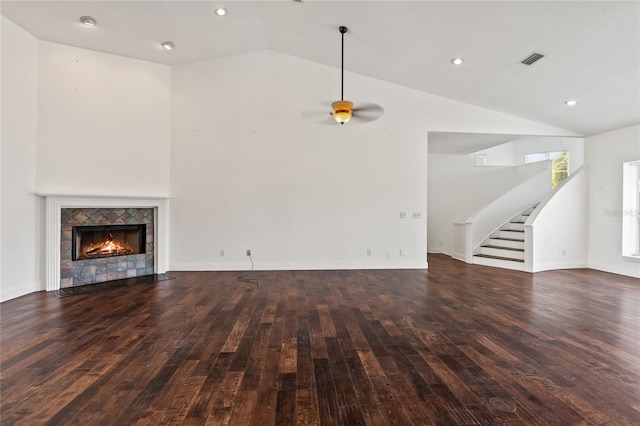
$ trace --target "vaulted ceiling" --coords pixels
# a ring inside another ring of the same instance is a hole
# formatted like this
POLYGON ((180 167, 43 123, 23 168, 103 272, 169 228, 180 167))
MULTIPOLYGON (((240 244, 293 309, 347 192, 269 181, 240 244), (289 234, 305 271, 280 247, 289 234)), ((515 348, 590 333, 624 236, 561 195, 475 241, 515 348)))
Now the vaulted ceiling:
POLYGON ((350 27, 345 39, 345 69, 419 90, 589 135, 638 123, 640 115, 640 2, 604 1, 493 1, 291 1, 53 1, 1 1, 1 13, 39 39, 170 65, 192 62, 262 49, 269 49, 335 67, 340 67, 340 24, 350 27), (519 62, 535 51, 545 56, 530 67, 519 62), (79 17, 89 14, 98 21, 93 29, 80 24, 79 17), (170 40, 176 47, 168 52, 159 45, 170 40), (213 13, 216 7, 225 7, 228 13, 221 17, 213 13), (462 57, 465 63, 456 67, 450 62, 453 57, 462 57), (569 98, 578 101, 572 108, 564 104, 569 98))

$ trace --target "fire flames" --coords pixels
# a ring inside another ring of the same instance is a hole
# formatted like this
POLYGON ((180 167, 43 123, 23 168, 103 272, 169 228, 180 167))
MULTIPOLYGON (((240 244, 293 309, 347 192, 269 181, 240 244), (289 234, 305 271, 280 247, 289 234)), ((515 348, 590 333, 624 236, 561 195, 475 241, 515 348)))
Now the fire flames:
POLYGON ((82 258, 101 257, 106 257, 111 256, 132 254, 133 250, 126 248, 116 241, 114 239, 111 233, 109 233, 109 237, 106 241, 90 246, 85 252, 82 258))

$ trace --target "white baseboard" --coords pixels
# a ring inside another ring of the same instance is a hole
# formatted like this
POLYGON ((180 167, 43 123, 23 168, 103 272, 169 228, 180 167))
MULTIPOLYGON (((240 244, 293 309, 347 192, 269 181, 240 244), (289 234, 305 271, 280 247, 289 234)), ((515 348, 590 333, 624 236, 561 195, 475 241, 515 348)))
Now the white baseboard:
POLYGON ((637 267, 637 264, 630 263, 630 268, 622 268, 618 266, 614 266, 610 265, 594 263, 589 263, 588 268, 605 272, 637 278, 640 278, 640 268, 637 267))
POLYGON ((446 251, 439 248, 435 248, 437 249, 432 249, 428 251, 428 254, 443 254, 452 258, 459 261, 466 262, 464 254, 450 253, 446 251))
POLYGON ((0 290, 0 302, 3 302, 20 297, 25 295, 44 290, 43 288, 38 288, 34 285, 19 285, 6 288, 2 287, 0 290))
POLYGON ((533 272, 539 272, 551 270, 566 269, 574 269, 589 268, 585 262, 551 262, 549 263, 542 263, 534 264, 533 268, 533 272))
MULTIPOLYGON (((427 269, 428 267, 426 260, 422 263, 414 262, 346 262, 328 262, 324 263, 318 262, 260 262, 255 260, 254 270, 347 270, 370 269, 427 269)), ((245 262, 239 263, 170 263, 169 267, 169 271, 246 271, 251 269, 251 262, 245 262)))
POLYGON ((448 256, 452 256, 447 251, 442 249, 443 248, 435 248, 433 249, 428 249, 428 254, 443 254, 448 256))
POLYGON ((243 271, 250 270, 251 266, 250 262, 248 263, 170 263, 169 266, 168 271, 243 271))

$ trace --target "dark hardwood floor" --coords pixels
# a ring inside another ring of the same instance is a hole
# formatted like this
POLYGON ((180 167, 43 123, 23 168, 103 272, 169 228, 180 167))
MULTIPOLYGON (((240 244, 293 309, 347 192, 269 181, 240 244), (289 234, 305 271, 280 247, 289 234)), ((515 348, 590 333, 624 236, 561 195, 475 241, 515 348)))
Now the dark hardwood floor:
POLYGON ((237 282, 237 272, 169 272, 173 280, 130 286, 58 299, 50 293, 36 293, 1 304, 1 425, 56 425, 201 424, 266 425, 276 424, 397 425, 499 425, 640 425, 640 280, 589 270, 570 270, 531 274, 463 264, 438 254, 429 257, 430 270, 360 271, 285 271, 252 273, 260 285, 237 282))

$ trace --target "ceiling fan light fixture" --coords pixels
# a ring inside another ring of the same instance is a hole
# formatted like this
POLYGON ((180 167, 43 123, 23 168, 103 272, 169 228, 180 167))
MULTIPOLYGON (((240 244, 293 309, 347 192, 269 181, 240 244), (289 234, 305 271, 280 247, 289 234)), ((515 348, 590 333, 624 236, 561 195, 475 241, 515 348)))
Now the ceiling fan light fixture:
POLYGON ((332 102, 333 113, 332 115, 335 121, 340 124, 343 125, 351 119, 353 115, 353 102, 343 100, 332 102))

